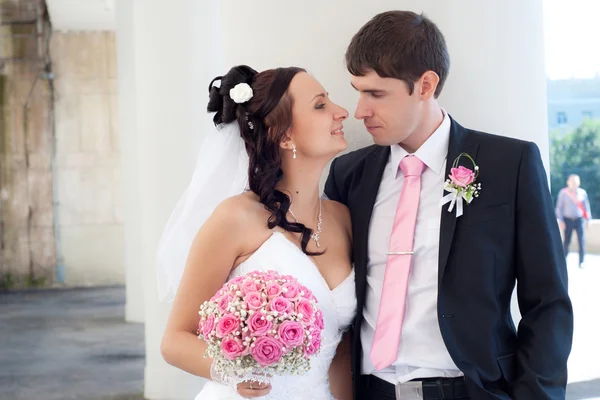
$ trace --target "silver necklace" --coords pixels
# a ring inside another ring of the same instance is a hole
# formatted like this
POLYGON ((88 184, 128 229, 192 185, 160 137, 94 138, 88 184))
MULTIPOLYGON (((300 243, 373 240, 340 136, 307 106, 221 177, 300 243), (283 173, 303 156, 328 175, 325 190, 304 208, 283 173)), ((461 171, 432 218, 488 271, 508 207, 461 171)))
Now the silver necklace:
MULTIPOLYGON (((311 237, 315 242, 318 248, 320 248, 320 244, 319 237, 322 231, 322 201, 320 197, 319 200, 319 210, 318 215, 317 230, 312 235, 311 233, 311 237)), ((290 213, 294 219, 296 223, 300 223, 293 212, 290 206, 289 211, 290 213)))

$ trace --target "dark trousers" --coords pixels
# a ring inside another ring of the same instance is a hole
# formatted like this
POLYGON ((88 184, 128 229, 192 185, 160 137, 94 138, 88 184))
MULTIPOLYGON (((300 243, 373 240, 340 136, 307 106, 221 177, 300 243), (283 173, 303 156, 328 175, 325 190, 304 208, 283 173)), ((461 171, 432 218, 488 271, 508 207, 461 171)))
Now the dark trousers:
POLYGON ((581 265, 584 261, 585 250, 584 225, 584 218, 570 219, 565 218, 564 220, 565 224, 564 241, 563 245, 565 256, 568 254, 568 250, 570 245, 573 231, 576 231, 578 239, 579 251, 579 264, 581 265))
MULTIPOLYGON (((469 400, 470 398, 467 393, 465 383, 463 378, 427 378, 423 380, 423 391, 418 398, 424 400, 469 400)), ((362 391, 356 395, 357 400, 396 400, 396 397, 394 385, 373 376, 361 376, 363 383, 362 391)), ((414 399, 413 397, 407 396, 406 398, 414 399)))

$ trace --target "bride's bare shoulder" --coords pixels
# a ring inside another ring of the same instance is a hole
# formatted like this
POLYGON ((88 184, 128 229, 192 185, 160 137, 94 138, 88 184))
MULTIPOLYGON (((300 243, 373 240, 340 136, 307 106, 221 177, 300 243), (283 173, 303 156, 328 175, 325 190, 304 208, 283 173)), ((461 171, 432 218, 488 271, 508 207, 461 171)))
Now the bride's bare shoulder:
MULTIPOLYGON (((247 192, 229 198, 220 203, 211 217, 214 223, 212 226, 218 226, 218 229, 232 241, 236 241, 239 245, 240 255, 247 255, 253 253, 272 233, 267 226, 267 221, 269 217, 269 213, 259 201, 257 196, 251 192, 247 192)), ((245 258, 242 257, 235 262, 237 263, 245 258)))
POLYGON ((245 193, 233 196, 221 202, 215 211, 216 216, 221 219, 225 219, 234 224, 239 226, 241 225, 246 226, 255 224, 259 220, 265 221, 266 211, 264 207, 260 202, 257 195, 252 192, 245 192, 245 193))

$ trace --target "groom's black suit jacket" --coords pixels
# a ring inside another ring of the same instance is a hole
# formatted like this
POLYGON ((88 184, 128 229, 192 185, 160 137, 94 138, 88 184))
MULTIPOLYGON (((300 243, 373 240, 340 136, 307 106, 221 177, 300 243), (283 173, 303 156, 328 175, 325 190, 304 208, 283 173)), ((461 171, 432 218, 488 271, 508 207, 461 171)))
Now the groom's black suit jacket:
MULTIPOLYGON (((565 259, 546 175, 537 146, 533 143, 469 130, 452 120, 446 170, 447 177, 455 157, 464 152, 472 156, 480 168, 478 180, 482 186, 480 196, 464 207, 464 214, 459 218, 445 206, 442 210, 439 247, 437 313, 442 336, 451 357, 465 376, 468 391, 472 399, 516 399, 521 400, 564 399, 567 376, 567 359, 571 348, 573 325, 572 307, 567 290, 567 273, 565 259), (522 318, 517 331, 510 316, 510 300, 516 281, 519 306, 522 318)), ((340 156, 332 164, 325 188, 326 197, 349 206, 353 225, 353 259, 355 267, 358 310, 352 329, 352 362, 355 399, 366 399, 360 379, 362 350, 359 334, 363 316, 368 258, 368 233, 373 207, 386 163, 390 154, 390 148, 374 145, 340 156)), ((463 157, 460 165, 472 168, 468 158, 463 157)), ((444 190, 440 186, 440 199, 444 190)))

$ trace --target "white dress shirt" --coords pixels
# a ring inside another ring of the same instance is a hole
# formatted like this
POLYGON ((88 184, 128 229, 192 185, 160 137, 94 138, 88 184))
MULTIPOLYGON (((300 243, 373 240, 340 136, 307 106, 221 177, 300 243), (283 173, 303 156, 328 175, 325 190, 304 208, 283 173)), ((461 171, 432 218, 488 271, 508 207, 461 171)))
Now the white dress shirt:
POLYGON ((384 171, 374 207, 369 229, 366 300, 364 310, 364 319, 360 332, 363 351, 362 374, 372 374, 393 384, 405 382, 417 378, 462 376, 461 372, 451 358, 444 344, 438 322, 437 304, 438 286, 438 263, 441 208, 438 204, 443 194, 443 187, 451 124, 449 117, 445 111, 443 122, 422 146, 413 154, 427 165, 421 177, 420 201, 416 221, 413 252, 407 294, 406 309, 396 362, 378 373, 374 368, 369 357, 374 336, 381 297, 391 232, 404 178, 399 166, 402 159, 409 154, 398 145, 391 146, 391 154, 384 171))

